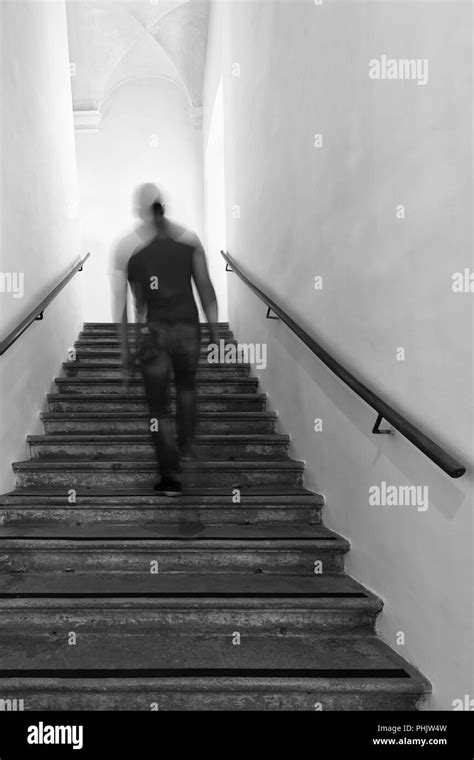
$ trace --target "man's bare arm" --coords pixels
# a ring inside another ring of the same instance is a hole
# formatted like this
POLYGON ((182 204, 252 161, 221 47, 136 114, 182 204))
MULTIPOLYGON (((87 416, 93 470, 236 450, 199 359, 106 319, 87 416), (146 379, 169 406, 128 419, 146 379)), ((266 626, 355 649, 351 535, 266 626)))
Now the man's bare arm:
POLYGON ((122 312, 122 317, 121 317, 119 330, 120 336, 120 343, 122 362, 123 369, 128 372, 132 371, 134 362, 131 350, 130 349, 128 325, 127 302, 127 291, 125 287, 125 303, 122 312))
MULTIPOLYGON (((120 341, 123 365, 128 371, 132 368, 134 361, 130 347, 128 325, 127 302, 127 286, 125 286, 124 301, 124 306, 120 323, 120 341)), ((142 285, 139 283, 131 283, 131 288, 134 299, 135 317, 136 324, 138 324, 146 322, 146 302, 144 297, 142 285)), ((137 335, 135 335, 135 340, 137 339, 137 335)))
POLYGON ((137 323, 145 323, 147 319, 147 310, 146 301, 144 293, 144 289, 142 283, 136 282, 130 283, 132 292, 134 299, 135 315, 135 319, 137 323))
POLYGON ((215 291, 209 275, 205 253, 201 246, 197 246, 193 252, 193 276, 203 309, 209 324, 211 342, 218 343, 218 309, 215 291))

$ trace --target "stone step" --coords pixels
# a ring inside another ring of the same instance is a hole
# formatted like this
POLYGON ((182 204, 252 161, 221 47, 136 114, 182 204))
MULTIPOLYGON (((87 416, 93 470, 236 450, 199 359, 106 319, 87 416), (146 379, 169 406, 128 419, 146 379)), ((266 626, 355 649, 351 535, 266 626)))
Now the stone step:
POLYGON ((409 678, 403 673, 375 671, 368 678, 365 671, 335 674, 305 673, 300 670, 275 671, 267 670, 241 671, 238 675, 232 670, 212 670, 173 674, 163 671, 136 671, 127 676, 124 672, 69 670, 60 673, 35 669, 25 670, 20 676, 11 669, 10 674, 0 678, 0 688, 5 700, 20 700, 24 711, 151 711, 259 711, 369 711, 394 712, 417 711, 431 691, 430 683, 417 672, 408 667, 409 678))
MULTIPOLYGON (((148 406, 144 397, 130 393, 92 394, 68 394, 63 392, 61 393, 47 395, 48 410, 52 412, 113 412, 126 412, 131 413, 148 411, 148 406)), ((249 393, 239 394, 235 393, 209 394, 199 393, 198 398, 198 413, 207 412, 265 412, 267 393, 249 393)), ((173 414, 176 410, 175 396, 172 392, 170 396, 171 402, 170 409, 173 414)))
MULTIPOLYGON (((72 377, 70 378, 56 378, 54 382, 60 393, 84 395, 111 394, 117 393, 121 395, 126 387, 128 394, 144 396, 144 387, 141 379, 134 379, 126 381, 123 377, 112 378, 72 377)), ((232 394, 252 394, 257 393, 258 385, 258 379, 249 377, 216 379, 200 379, 196 386, 197 395, 232 394)), ((170 392, 172 398, 175 394, 175 390, 172 384, 170 392)))
POLYGON ((14 665, 21 671, 31 668, 63 670, 80 669, 169 670, 219 669, 223 666, 240 671, 251 669, 308 669, 322 671, 341 671, 364 670, 369 678, 371 671, 397 671, 400 677, 406 672, 403 661, 395 664, 387 653, 388 648, 374 635, 347 634, 337 631, 278 634, 249 628, 241 632, 235 631, 236 622, 228 624, 228 631, 219 631, 217 625, 206 631, 190 631, 179 633, 169 628, 157 629, 151 615, 137 616, 137 624, 127 630, 127 622, 114 628, 106 618, 88 628, 79 614, 70 620, 76 628, 67 628, 67 615, 58 630, 50 632, 36 623, 35 616, 27 614, 28 625, 21 634, 27 646, 21 654, 15 651, 14 644, 18 634, 18 617, 13 626, 6 624, 0 634, 0 666, 2 675, 14 665), (265 639, 272 652, 272 660, 268 656, 259 659, 265 652, 265 639), (76 633, 76 645, 68 645, 68 634, 76 633), (232 643, 235 633, 241 633, 240 646, 232 643))
MULTIPOLYGON (((218 633, 179 637, 161 635, 158 648, 153 637, 137 634, 124 652, 123 639, 118 639, 105 650, 100 642, 88 641, 86 646, 54 643, 37 653, 29 654, 30 647, 19 651, 15 637, 2 637, 0 650, 1 692, 7 698, 23 698, 25 710, 77 709, 110 710, 302 710, 413 710, 430 688, 426 679, 375 636, 303 635, 286 636, 250 633, 242 634, 240 647, 232 644, 232 632, 225 635, 218 633)), ((31 635, 27 628, 24 635, 27 642, 31 635)))
MULTIPOLYGON (((150 434, 133 436, 120 434, 112 436, 96 435, 56 435, 27 436, 31 459, 58 459, 63 460, 69 458, 89 460, 111 459, 116 461, 137 460, 155 462, 156 455, 150 434)), ((288 458, 289 436, 276 434, 266 435, 232 435, 200 435, 195 438, 195 448, 199 459, 211 460, 250 459, 256 460, 262 458, 276 460, 288 458)))
MULTIPOLYGON (((101 347, 97 347, 75 348, 76 352, 74 361, 81 364, 90 363, 108 363, 117 364, 122 362, 122 353, 119 348, 101 347)), ((243 366, 249 365, 249 359, 243 355, 235 359, 231 356, 227 361, 221 362, 215 362, 209 353, 207 348, 201 346, 197 359, 197 366, 202 368, 206 366, 213 368, 224 365, 228 367, 243 366)), ((136 355, 131 345, 131 347, 132 356, 136 355)))
MULTIPOLYGON (((79 349, 76 353, 75 364, 86 365, 90 363, 97 364, 97 363, 118 366, 121 364, 122 359, 120 350, 116 349, 105 349, 101 350, 79 349)), ((208 355, 207 351, 200 351, 198 362, 198 368, 214 368, 225 365, 221 363, 216 364, 208 362, 208 355)), ((242 362, 228 363, 224 366, 230 367, 248 366, 248 363, 242 362)))
POLYGON ((305 575, 342 573, 344 569, 344 555, 349 549, 349 542, 321 525, 293 527, 274 525, 244 526, 205 526, 161 525, 154 523, 139 525, 122 524, 67 526, 51 523, 23 523, 16 525, 5 524, 0 527, 0 573, 84 573, 111 574, 136 573, 142 576, 155 573, 217 574, 224 573, 305 575))
POLYGON ((423 703, 431 690, 430 684, 418 672, 407 666, 408 677, 404 674, 375 671, 368 678, 365 671, 334 674, 288 670, 284 672, 267 670, 241 671, 238 675, 232 670, 207 670, 198 675, 192 670, 185 674, 142 670, 128 675, 122 671, 62 671, 58 677, 57 672, 31 669, 19 675, 11 669, 10 674, 0 678, 0 688, 5 700, 20 700, 24 711, 151 711, 259 711, 370 711, 393 712, 416 711, 423 703))
POLYGON ((249 631, 286 634, 333 630, 349 633, 373 632, 376 616, 382 607, 382 601, 347 575, 305 576, 221 574, 211 576, 178 574, 157 576, 64 574, 26 576, 20 572, 0 576, 0 607, 2 622, 0 637, 22 631, 26 621, 35 646, 48 647, 53 641, 60 642, 62 632, 78 631, 82 647, 99 635, 107 648, 109 634, 126 636, 128 642, 138 630, 156 638, 171 630, 177 635, 199 632, 228 632, 236 627, 245 635, 249 631))
MULTIPOLYGON (((117 362, 113 364, 107 363, 72 361, 63 363, 63 372, 66 377, 92 378, 98 378, 102 377, 110 379, 117 378, 123 378, 124 374, 121 363, 117 362)), ((231 365, 223 364, 210 364, 206 361, 200 361, 196 375, 197 380, 213 379, 217 382, 228 379, 247 378, 251 369, 249 364, 235 364, 231 365)), ((141 378, 140 370, 137 369, 132 376, 136 379, 141 378)))
MULTIPOLYGON (((113 369, 118 370, 122 368, 122 356, 120 351, 110 351, 105 348, 103 353, 98 352, 78 351, 74 360, 69 359, 62 364, 82 369, 87 370, 91 367, 98 367, 106 369, 113 369)), ((202 371, 206 369, 216 372, 220 370, 238 370, 239 375, 252 368, 251 363, 243 361, 234 362, 230 360, 226 362, 219 362, 209 361, 207 353, 203 354, 200 353, 197 364, 198 372, 202 371)), ((137 359, 136 370, 139 371, 139 364, 137 359)))
MULTIPOLYGON (((116 333, 121 327, 120 323, 113 322, 101 323, 96 323, 86 322, 83 326, 83 331, 89 333, 103 332, 107 334, 116 333)), ((228 322, 217 322, 218 333, 230 331, 230 327, 228 322)), ((207 322, 200 322, 201 333, 209 333, 209 326, 207 322)), ((128 329, 130 332, 136 329, 136 323, 128 323, 128 329)))
POLYGON ((68 494, 63 490, 22 488, 0 496, 0 524, 28 521, 56 521, 62 525, 89 525, 99 523, 146 523, 211 526, 216 525, 250 525, 271 524, 288 525, 320 524, 324 497, 301 488, 279 488, 278 490, 255 488, 242 489, 240 502, 233 501, 228 489, 194 489, 179 498, 160 496, 148 489, 122 490, 91 489, 83 492, 77 491, 75 503, 68 502, 68 494))
MULTIPOLYGON (((41 486, 46 487, 72 489, 99 487, 109 488, 114 487, 153 487, 157 480, 156 466, 153 462, 133 461, 56 461, 32 460, 12 463, 17 487, 41 486)), ((230 492, 234 489, 253 485, 268 486, 302 486, 304 462, 290 460, 268 461, 210 461, 200 460, 182 463, 183 471, 182 475, 183 489, 201 487, 228 487, 230 492)))
MULTIPOLYGON (((79 333, 79 337, 85 337, 89 339, 96 337, 101 338, 116 338, 122 335, 122 326, 115 325, 112 329, 97 328, 91 329, 84 329, 79 333)), ((143 329, 146 326, 142 324, 129 324, 127 331, 129 337, 135 336, 139 330, 143 329)), ((233 332, 229 328, 219 327, 217 331, 220 339, 229 337, 229 336, 233 337, 233 332)), ((208 339, 211 333, 207 325, 205 323, 200 325, 201 335, 204 339, 208 339)))
MULTIPOLYGON (((83 328, 79 333, 80 337, 84 335, 89 339, 97 337, 103 337, 107 339, 111 338, 115 339, 120 337, 122 333, 122 326, 116 324, 111 328, 98 327, 93 329, 87 328, 83 328)), ((128 323, 127 330, 129 337, 133 337, 140 331, 147 328, 146 324, 140 323, 128 323)), ((234 335, 230 327, 220 326, 216 329, 219 339, 234 335)), ((210 337, 211 333, 209 326, 205 323, 200 323, 200 329, 202 338, 206 340, 210 337)))
MULTIPOLYGON (((114 338, 119 337, 122 333, 122 326, 114 325, 112 329, 104 328, 84 329, 79 332, 80 337, 85 336, 88 338, 97 337, 114 338)), ((138 331, 143 329, 146 326, 143 324, 128 324, 127 331, 129 337, 135 336, 138 331)), ((224 338, 228 336, 233 336, 233 332, 229 328, 223 327, 219 327, 217 331, 219 338, 224 338)), ((207 324, 201 324, 200 327, 202 338, 207 339, 211 333, 207 324)))
POLYGON ((81 634, 80 628, 76 631, 77 645, 67 645, 67 630, 60 639, 61 631, 43 640, 43 646, 38 646, 37 633, 28 626, 23 635, 28 645, 22 653, 15 651, 13 638, 16 633, 2 630, 0 634, 0 673, 13 667, 21 671, 32 668, 61 670, 82 669, 147 669, 172 670, 232 669, 245 671, 249 669, 324 671, 375 671, 394 671, 400 677, 406 676, 405 663, 393 653, 376 636, 338 635, 334 633, 306 635, 282 634, 267 634, 262 636, 253 631, 241 631, 241 645, 232 645, 233 628, 224 633, 215 631, 178 635, 173 631, 160 631, 159 635, 150 636, 151 631, 137 629, 132 636, 127 637, 126 650, 121 639, 122 631, 100 631, 81 634), (107 638, 107 646, 102 645, 101 637, 107 638))
MULTIPOLYGON (((120 341, 117 336, 103 337, 105 336, 91 337, 82 337, 75 341, 73 345, 76 350, 84 350, 88 349, 95 352, 99 352, 103 351, 109 353, 111 350, 120 353, 120 341)), ((208 356, 210 341, 209 337, 202 337, 200 352, 201 356, 208 356)), ((238 342, 233 338, 225 339, 225 346, 231 345, 238 348, 238 342)), ((135 340, 131 335, 129 341, 131 346, 135 346, 135 340)), ((224 340, 221 336, 220 340, 224 340)))
MULTIPOLYGON (((137 412, 133 413, 96 412, 93 414, 77 412, 48 412, 40 414, 46 434, 144 434, 149 432, 150 413, 137 412)), ((235 435, 268 435, 275 432, 277 416, 275 412, 201 412, 196 418, 196 429, 199 434, 216 435, 230 434, 235 435)))

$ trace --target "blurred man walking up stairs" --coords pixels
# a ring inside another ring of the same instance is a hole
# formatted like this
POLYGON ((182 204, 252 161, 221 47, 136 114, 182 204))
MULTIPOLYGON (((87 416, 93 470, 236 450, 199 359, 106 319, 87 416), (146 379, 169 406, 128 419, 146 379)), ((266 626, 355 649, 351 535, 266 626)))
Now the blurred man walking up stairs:
POLYGON ((195 458, 194 442, 196 405, 195 377, 200 353, 201 335, 198 310, 191 285, 194 280, 206 317, 210 326, 210 342, 218 343, 217 320, 218 316, 216 295, 209 276, 205 253, 197 237, 166 218, 162 199, 159 194, 151 206, 156 235, 149 243, 135 252, 127 264, 127 278, 134 296, 137 326, 135 345, 136 353, 132 355, 128 335, 126 300, 122 318, 122 343, 124 367, 127 372, 132 370, 135 360, 139 361, 150 412, 150 427, 161 478, 153 489, 169 497, 182 494, 180 459, 195 458), (172 372, 176 388, 176 443, 169 414, 169 388, 172 372))

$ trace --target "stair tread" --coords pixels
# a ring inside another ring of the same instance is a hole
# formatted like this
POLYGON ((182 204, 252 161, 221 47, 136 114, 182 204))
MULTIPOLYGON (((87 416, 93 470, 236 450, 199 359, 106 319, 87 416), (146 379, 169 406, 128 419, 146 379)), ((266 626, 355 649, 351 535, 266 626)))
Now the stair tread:
POLYGON ((137 600, 148 595, 181 598, 202 596, 212 598, 213 594, 219 597, 236 597, 249 598, 253 595, 261 598, 294 597, 317 598, 326 595, 328 599, 343 604, 351 600, 356 604, 362 603, 379 606, 381 601, 354 579, 346 575, 280 576, 225 574, 219 575, 155 574, 122 574, 118 576, 91 574, 51 574, 43 573, 30 576, 20 573, 0 574, 0 599, 18 594, 26 597, 35 595, 58 596, 86 595, 90 597, 112 595, 116 597, 123 595, 138 595, 137 600))
MULTIPOLYGON (((114 337, 120 336, 122 332, 122 326, 115 327, 111 328, 95 326, 96 327, 84 327, 79 333, 80 336, 84 336, 93 337, 97 336, 114 337)), ((222 324, 217 330, 218 337, 222 339, 228 335, 232 335, 234 334, 230 327, 222 324)), ((210 337, 210 330, 206 324, 202 324, 200 328, 202 337, 210 337)), ((137 325, 132 326, 128 325, 128 335, 132 336, 136 335, 137 325)), ((139 328, 143 328, 142 324, 139 328)))
MULTIPOLYGON (((106 418, 119 419, 135 419, 138 417, 147 417, 151 416, 145 412, 47 412, 41 412, 41 417, 55 417, 59 418, 66 417, 77 417, 80 419, 91 418, 96 419, 106 418)), ((230 417, 233 419, 238 419, 242 418, 249 419, 255 419, 273 417, 278 417, 277 412, 254 412, 244 409, 240 412, 224 411, 220 412, 206 411, 198 411, 196 417, 209 417, 217 419, 224 417, 230 417)), ((77 394, 55 394, 53 393, 49 395, 63 398, 67 395, 77 399, 77 394)), ((245 394, 246 399, 249 394, 245 394)), ((99 398, 103 398, 102 394, 99 398)))
MULTIPOLYGON (((62 363, 62 367, 86 369, 97 368, 104 369, 117 368, 122 368, 123 366, 121 361, 113 362, 114 363, 97 361, 93 362, 82 363, 76 359, 71 361, 66 361, 62 363)), ((237 366, 229 363, 217 362, 210 363, 206 360, 200 362, 200 366, 209 366, 210 369, 222 369, 220 368, 231 369, 237 366)), ((251 368, 251 363, 239 362, 237 367, 251 368)))
MULTIPOLYGON (((123 419, 127 420, 134 419, 149 419, 149 413, 144 412, 90 412, 62 411, 60 412, 43 412, 39 414, 42 419, 55 419, 76 418, 81 420, 90 419, 107 419, 114 420, 123 419)), ((276 412, 268 411, 251 411, 244 410, 240 411, 198 411, 196 416, 198 419, 202 417, 214 419, 223 419, 227 418, 236 419, 247 419, 252 420, 264 418, 264 419, 275 418, 278 416, 276 412)), ((56 394, 56 398, 63 398, 68 394, 56 394)), ((76 399, 76 395, 72 396, 76 399)), ((101 400, 104 397, 100 396, 101 400)))
POLYGON ((414 711, 418 700, 431 692, 431 685, 419 672, 408 666, 409 678, 384 677, 379 671, 376 677, 368 678, 365 671, 335 674, 328 671, 324 674, 312 672, 301 678, 301 671, 239 671, 209 670, 166 673, 162 671, 108 671, 23 669, 20 673, 13 669, 0 676, 0 683, 5 693, 14 694, 21 698, 34 695, 36 703, 43 698, 47 710, 51 700, 57 710, 144 710, 148 711, 150 702, 156 702, 157 696, 166 703, 162 710, 238 711, 243 710, 286 710, 314 710, 314 692, 336 706, 328 709, 349 710, 357 709, 383 711, 394 709, 414 711), (391 700, 401 697, 404 701, 396 708, 389 707, 391 700))
MULTIPOLYGON (((55 377, 54 382, 58 384, 70 384, 85 385, 89 384, 93 385, 110 383, 115 384, 121 380, 121 378, 109 377, 55 377)), ((231 377, 226 379, 218 378, 200 378, 197 385, 213 385, 221 383, 226 384, 239 384, 256 386, 258 383, 258 378, 250 377, 231 377)), ((133 377, 127 381, 131 385, 143 385, 143 380, 139 377, 133 377)))
MULTIPOLYGON (((122 323, 120 322, 107 321, 103 322, 91 322, 87 321, 83 323, 84 329, 94 329, 98 328, 109 329, 118 329, 122 323)), ((229 321, 220 321, 216 323, 217 327, 221 329, 229 326, 229 321)), ((199 325, 201 329, 208 329, 210 324, 206 321, 200 321, 199 325)), ((128 327, 129 329, 133 329, 137 323, 129 322, 128 327)))
MULTIPOLYGON (((134 400, 145 400, 145 395, 141 395, 126 393, 79 394, 75 393, 48 393, 46 399, 63 400, 84 400, 89 401, 93 400, 102 402, 106 399, 121 400, 127 401, 134 400)), ((199 400, 204 398, 232 400, 267 399, 267 393, 257 392, 255 393, 216 393, 212 394, 206 393, 199 394, 199 400)))
MULTIPOLYGON (((169 677, 175 675, 243 676, 292 677, 312 678, 363 675, 369 677, 397 678, 406 681, 415 680, 418 687, 425 681, 412 667, 375 636, 348 636, 340 635, 286 636, 260 635, 246 632, 242 637, 242 646, 232 646, 232 634, 198 634, 178 636, 174 633, 160 633, 159 639, 145 629, 127 638, 125 658, 123 636, 119 629, 107 638, 107 647, 103 646, 100 635, 88 637, 87 646, 60 646, 52 640, 49 651, 44 644, 41 651, 27 652, 25 646, 19 643, 17 634, 3 637, 0 644, 0 667, 3 677, 19 675, 31 669, 39 673, 43 670, 52 670, 58 674, 69 674, 75 670, 98 670, 97 677, 133 674, 137 671, 144 676, 169 677)), ((27 644, 30 633, 27 628, 21 637, 27 644)))
MULTIPOLYGON (((111 332, 115 330, 119 330, 122 326, 122 322, 84 322, 83 329, 84 331, 95 330, 108 330, 111 332)), ((229 322, 217 322, 217 330, 229 330, 229 322)), ((209 322, 199 322, 199 327, 203 330, 209 330, 209 322)), ((138 323, 134 322, 130 322, 127 326, 130 331, 136 329, 138 323)))
POLYGON ((150 540, 180 540, 220 542, 239 541, 245 542, 266 541, 293 542, 291 541, 346 543, 339 535, 321 525, 297 526, 266 525, 240 526, 205 526, 199 523, 187 523, 180 525, 159 524, 152 522, 135 525, 116 523, 85 525, 68 525, 60 524, 56 521, 22 521, 17 523, 11 522, 0 525, 0 542, 6 539, 33 539, 58 540, 63 538, 69 540, 150 540))
POLYGON ((218 509, 224 506, 235 510, 237 515, 241 506, 246 508, 278 505, 282 508, 289 506, 307 507, 311 509, 317 506, 322 507, 324 503, 324 497, 302 487, 286 488, 282 486, 277 489, 273 488, 254 487, 242 488, 240 504, 234 504, 229 500, 229 488, 189 488, 179 498, 160 496, 148 488, 128 488, 118 489, 92 488, 82 492, 78 488, 76 496, 77 502, 73 505, 68 501, 64 489, 24 487, 0 495, 0 512, 2 506, 11 507, 50 505, 58 504, 71 509, 81 508, 81 504, 89 505, 93 508, 104 506, 127 507, 131 505, 144 505, 154 509, 172 504, 174 510, 187 509, 191 506, 211 508, 215 505, 218 509))
MULTIPOLYGON (((60 442, 72 443, 92 441, 95 442, 102 442, 106 441, 115 442, 139 442, 150 443, 150 434, 117 434, 113 433, 109 434, 80 433, 68 434, 54 434, 28 435, 26 441, 33 442, 60 442)), ((289 435, 275 433, 261 434, 239 434, 227 433, 225 434, 202 434, 195 437, 196 442, 202 441, 219 442, 225 443, 246 441, 255 442, 287 442, 290 440, 289 435)))
MULTIPOLYGON (((48 460, 37 459, 33 460, 26 460, 12 463, 14 469, 34 470, 39 469, 45 470, 52 469, 73 469, 78 470, 91 469, 98 470, 103 469, 122 470, 126 469, 156 471, 156 465, 153 461, 147 462, 140 460, 119 460, 115 459, 105 460, 82 460, 66 459, 62 460, 54 459, 48 460)), ((225 470, 239 470, 245 467, 248 470, 254 469, 258 470, 263 469, 269 470, 276 469, 301 470, 305 467, 303 461, 282 459, 274 460, 264 459, 259 460, 251 459, 217 460, 208 460, 202 459, 184 462, 184 470, 220 469, 225 470)))
MULTIPOLYGON (((262 486, 244 486, 241 494, 247 498, 265 496, 278 497, 297 496, 322 499, 320 495, 301 486, 280 486, 276 487, 262 486)), ((146 488, 124 488, 95 488, 87 489, 87 496, 110 496, 115 495, 128 497, 150 495, 150 490, 146 488)), ((25 496, 48 495, 64 497, 64 490, 60 488, 21 487, 2 495, 5 496, 25 496)), ((182 498, 197 496, 225 496, 229 499, 229 488, 207 488, 197 487, 188 489, 186 493, 182 498)), ((155 499, 164 498, 154 493, 155 499)))
MULTIPOLYGON (((75 346, 86 345, 112 345, 117 348, 121 348, 121 341, 120 336, 112 333, 107 334, 95 332, 94 334, 84 332, 79 334, 74 344, 75 346)), ((225 345, 230 345, 237 346, 238 342, 234 334, 230 331, 225 331, 219 335, 219 340, 224 341, 225 345)), ((201 350, 213 344, 209 333, 202 333, 200 343, 201 350)), ((137 337, 133 333, 129 335, 129 345, 133 346, 137 344, 137 337)))

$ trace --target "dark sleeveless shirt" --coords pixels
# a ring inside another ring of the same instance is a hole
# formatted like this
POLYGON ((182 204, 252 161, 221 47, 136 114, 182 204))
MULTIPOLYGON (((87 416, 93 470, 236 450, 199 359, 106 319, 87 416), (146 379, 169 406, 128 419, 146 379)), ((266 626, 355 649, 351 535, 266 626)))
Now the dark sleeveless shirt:
POLYGON ((192 276, 193 246, 168 238, 155 237, 149 244, 132 255, 128 264, 128 279, 131 284, 138 283, 142 286, 147 308, 147 322, 173 322, 198 323, 199 315, 192 289, 192 276))

